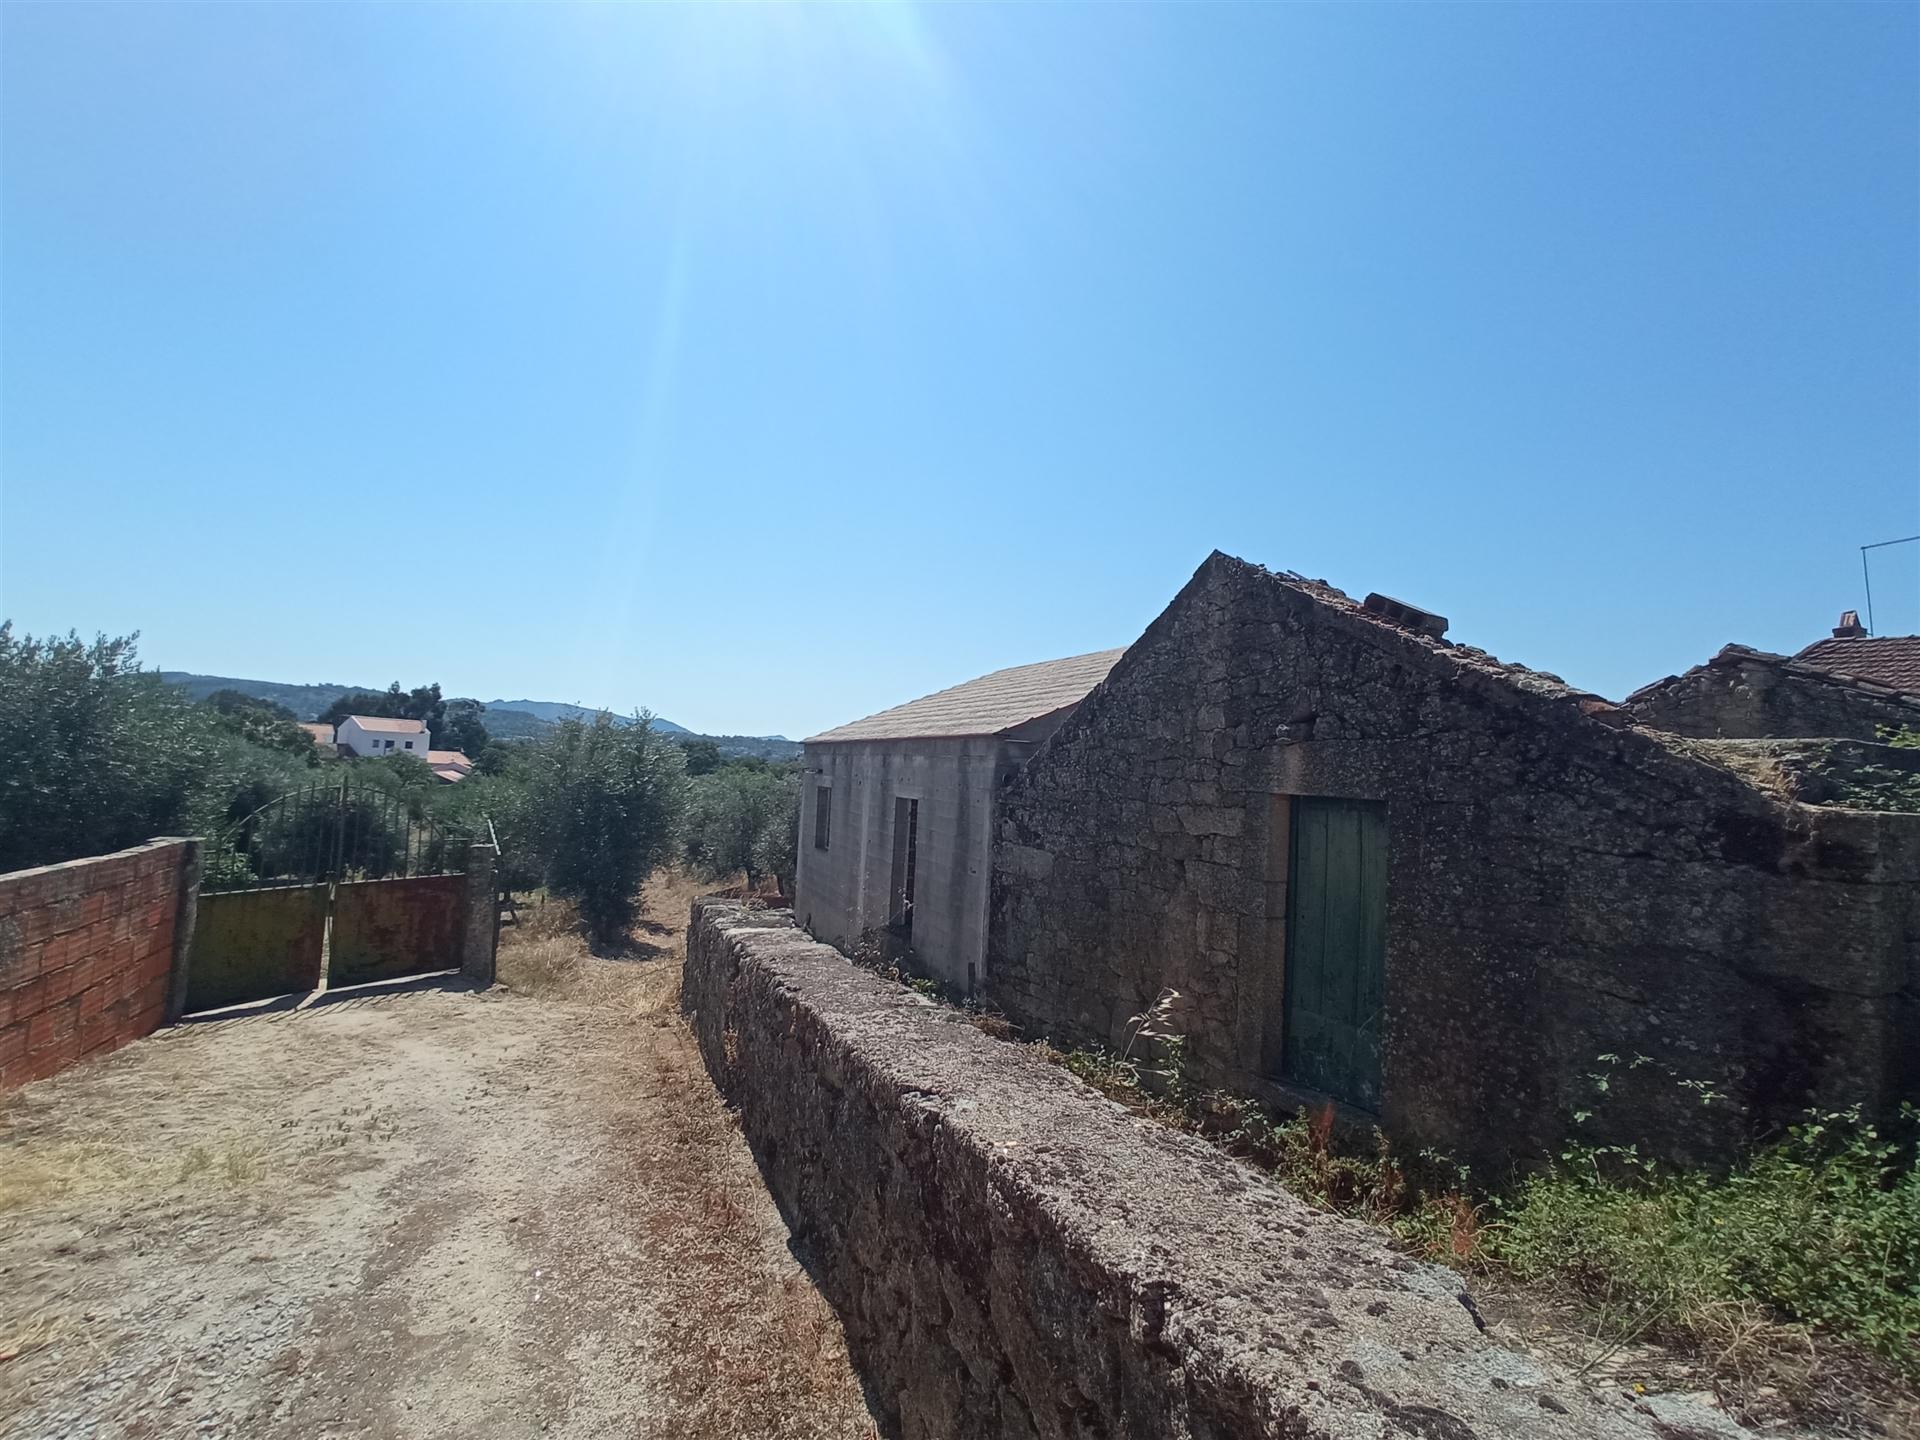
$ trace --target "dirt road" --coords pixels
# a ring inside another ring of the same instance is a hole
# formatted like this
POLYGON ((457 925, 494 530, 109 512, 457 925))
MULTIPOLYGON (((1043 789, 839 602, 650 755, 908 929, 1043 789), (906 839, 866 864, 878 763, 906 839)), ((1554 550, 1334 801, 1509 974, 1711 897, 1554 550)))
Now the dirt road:
POLYGON ((786 1249, 786 1233, 677 1016, 678 935, 665 921, 685 895, 668 891, 657 906, 652 959, 593 962, 559 939, 521 956, 531 995, 446 988, 385 994, 171 1030, 14 1095, 0 1107, 0 1436, 863 1437, 874 1433, 834 1317, 786 1249))

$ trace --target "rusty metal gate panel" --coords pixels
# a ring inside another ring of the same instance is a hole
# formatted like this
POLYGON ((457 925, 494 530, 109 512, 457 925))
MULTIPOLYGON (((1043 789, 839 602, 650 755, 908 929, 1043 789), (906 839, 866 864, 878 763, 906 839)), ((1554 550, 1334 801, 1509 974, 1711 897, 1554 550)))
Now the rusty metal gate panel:
POLYGON ((329 887, 323 884, 204 894, 199 897, 188 968, 187 1011, 199 1011, 314 989, 319 983, 326 932, 329 887))
POLYGON ((187 1010, 198 1011, 293 993, 458 968, 465 929, 465 862, 471 838, 443 826, 422 800, 342 775, 278 796, 208 840, 188 974, 187 1010))
POLYGON ((466 877, 458 873, 414 878, 344 881, 336 887, 328 966, 328 986, 353 985, 455 968, 461 963, 464 934, 466 877))

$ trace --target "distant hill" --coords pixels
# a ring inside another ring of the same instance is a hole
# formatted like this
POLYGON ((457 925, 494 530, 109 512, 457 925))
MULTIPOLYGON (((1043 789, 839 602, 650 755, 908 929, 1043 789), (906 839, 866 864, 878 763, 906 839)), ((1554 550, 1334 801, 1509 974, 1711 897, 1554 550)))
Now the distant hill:
POLYGON ((526 711, 490 707, 485 712, 484 722, 491 737, 502 740, 535 740, 551 728, 550 723, 526 711))
MULTIPOLYGON (((203 700, 218 690, 230 689, 288 707, 302 720, 312 721, 344 694, 385 689, 377 685, 326 683, 304 685, 164 670, 158 672, 164 681, 181 687, 193 700, 203 700)), ((567 703, 530 700, 497 700, 488 702, 485 723, 491 736, 505 740, 536 739, 557 721, 570 718, 590 720, 597 712, 590 708, 567 703)), ((713 739, 725 756, 754 755, 774 762, 797 758, 800 746, 782 736, 701 736, 676 723, 657 716, 651 721, 656 731, 677 737, 713 739)), ((614 716, 617 721, 630 724, 631 716, 614 716)))
POLYGON ((749 736, 700 735, 685 732, 675 739, 708 739, 715 743, 723 757, 754 756, 775 763, 797 760, 802 755, 802 746, 798 743, 781 736, 761 737, 749 736))
MULTIPOLYGON (((565 719, 592 720, 598 712, 591 708, 568 703, 527 700, 501 700, 486 701, 490 714, 496 709, 505 709, 529 714, 552 724, 565 719)), ((651 722, 655 730, 667 734, 693 734, 684 727, 656 715, 651 722)), ((633 716, 615 713, 613 717, 618 723, 629 723, 633 716)))
POLYGON ((253 697, 274 702, 292 710, 300 720, 311 721, 341 696, 363 690, 385 688, 331 683, 303 685, 163 670, 158 673, 164 681, 182 687, 194 701, 199 701, 222 689, 232 689, 253 697))

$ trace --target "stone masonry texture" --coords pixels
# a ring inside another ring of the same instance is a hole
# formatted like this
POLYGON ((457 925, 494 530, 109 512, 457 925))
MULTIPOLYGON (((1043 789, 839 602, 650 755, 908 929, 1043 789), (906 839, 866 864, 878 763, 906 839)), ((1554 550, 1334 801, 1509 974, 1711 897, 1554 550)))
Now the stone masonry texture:
POLYGON ((1198 1080, 1277 1100, 1302 1099, 1285 1088, 1286 835, 1291 797, 1323 795, 1385 803, 1388 871, 1381 1096, 1375 1120, 1390 1134, 1486 1168, 1556 1153, 1581 1109, 1593 1110, 1583 1134, 1685 1161, 1714 1161, 1816 1105, 1884 1110, 1919 1089, 1915 952, 1920 949, 1920 816, 1798 804, 1766 791, 1609 703, 1545 675, 1386 624, 1328 587, 1215 554, 1070 718, 1001 792, 990 905, 986 992, 1032 1035, 1120 1047, 1130 1020, 1170 986, 1198 1080), (1603 1104, 1590 1077, 1623 1058, 1603 1104), (1703 1105, 1681 1082, 1706 1081, 1725 1098, 1703 1105))
POLYGON ((1664 1412, 1584 1391, 1530 1359, 1491 1344, 1453 1274, 1394 1253, 1374 1231, 1310 1208, 1203 1143, 1131 1115, 1025 1047, 989 1038, 948 1010, 859 968, 797 929, 788 913, 711 900, 695 903, 682 994, 707 1065, 732 1104, 803 1256, 838 1312, 884 1431, 907 1440, 1261 1440, 1265 1437, 1388 1440, 1712 1436, 1743 1433, 1710 1410, 1664 1412))
POLYGON ((192 857, 192 841, 161 840, 115 854, 0 875, 0 1091, 50 1075, 82 1058, 103 1053, 154 1031, 165 1021, 176 960, 176 934, 182 906, 183 868, 192 857))
POLYGON ((1783 657, 1731 644, 1707 663, 1638 690, 1622 704, 1635 720, 1655 729, 1702 739, 1843 738, 1874 742, 1887 730, 1920 729, 1920 697, 1871 683, 1847 680, 1783 657))

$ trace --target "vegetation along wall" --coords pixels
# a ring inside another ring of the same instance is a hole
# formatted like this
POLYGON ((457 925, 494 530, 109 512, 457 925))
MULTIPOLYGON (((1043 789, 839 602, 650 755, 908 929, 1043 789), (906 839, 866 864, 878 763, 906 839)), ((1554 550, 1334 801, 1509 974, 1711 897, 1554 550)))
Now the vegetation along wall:
POLYGON ((48 1076, 83 1057, 103 1053, 154 1031, 168 1019, 175 978, 191 919, 198 846, 189 840, 163 839, 114 854, 0 875, 0 1090, 48 1076))
POLYGON ((682 991, 708 1068, 732 1103, 803 1256, 844 1322, 850 1349, 888 1434, 916 1440, 1103 1436, 1110 1440, 1249 1440, 1279 1436, 1624 1437, 1683 1434, 1489 1341, 1451 1273, 1404 1258, 1359 1224, 1317 1212, 1200 1141, 1137 1119, 1025 1047, 989 1038, 953 1011, 859 968, 797 928, 787 913, 710 900, 695 903, 682 991))

